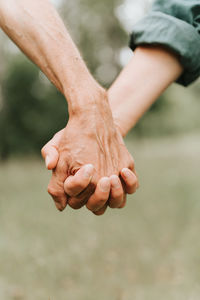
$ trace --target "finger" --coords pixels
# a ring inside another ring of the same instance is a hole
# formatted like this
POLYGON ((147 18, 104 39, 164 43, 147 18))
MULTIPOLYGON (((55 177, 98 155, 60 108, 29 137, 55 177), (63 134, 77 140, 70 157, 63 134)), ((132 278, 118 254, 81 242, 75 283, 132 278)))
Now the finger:
MULTIPOLYGON (((133 172, 135 173, 135 163, 133 158, 132 157, 131 155, 129 163, 128 168, 129 169, 133 172)), ((126 169, 126 168, 125 167, 125 169, 126 169)))
POLYGON ((109 202, 109 207, 113 208, 117 208, 121 206, 123 201, 123 195, 124 193, 122 185, 118 176, 116 175, 112 175, 111 177, 110 175, 111 185, 111 190, 109 202))
POLYGON ((119 206, 120 209, 125 207, 126 206, 127 198, 126 194, 124 194, 123 201, 120 207, 119 206))
POLYGON ((79 209, 85 205, 90 197, 94 193, 96 186, 93 182, 90 182, 86 189, 78 195, 75 197, 70 197, 68 200, 68 205, 74 209, 79 209))
POLYGON ((58 196, 60 197, 53 196, 51 195, 54 201, 56 208, 60 211, 62 211, 66 208, 67 204, 67 199, 65 195, 60 196, 62 195, 58 196))
POLYGON ((51 140, 42 148, 41 152, 42 156, 45 160, 45 164, 47 169, 50 170, 54 169, 58 163, 59 155, 57 148, 52 144, 52 140, 51 140))
POLYGON ((95 212, 93 212, 95 215, 99 216, 104 214, 107 209, 107 204, 105 204, 101 209, 95 212))
POLYGON ((57 149, 52 146, 48 145, 48 147, 47 145, 44 151, 45 151, 45 156, 44 154, 46 168, 49 170, 51 170, 55 168, 56 168, 57 162, 58 164, 59 155, 57 149))
POLYGON ((97 185, 96 189, 94 193, 89 199, 86 205, 86 207, 90 210, 94 212, 99 210, 104 207, 109 198, 110 190, 111 187, 110 180, 108 177, 105 177, 101 178, 97 184, 97 185))
POLYGON ((138 180, 136 176, 132 171, 127 168, 124 168, 120 173, 123 180, 125 184, 125 189, 126 193, 131 194, 135 193, 139 185, 138 184, 138 180))
POLYGON ((86 189, 90 182, 91 182, 93 174, 94 174, 94 169, 93 165, 89 164, 87 165, 86 165, 81 168, 77 172, 74 176, 69 176, 64 183, 64 187, 65 193, 72 197, 76 197, 78 195, 85 189, 86 189))
POLYGON ((46 168, 50 170, 56 168, 58 161, 59 158, 58 147, 62 134, 62 130, 55 134, 54 137, 42 148, 41 152, 42 156, 45 160, 46 168))
POLYGON ((48 193, 50 194, 54 201, 57 208, 61 211, 63 211, 65 208, 67 204, 67 196, 64 191, 63 184, 62 182, 59 182, 56 176, 55 172, 53 172, 52 177, 48 186, 48 193))

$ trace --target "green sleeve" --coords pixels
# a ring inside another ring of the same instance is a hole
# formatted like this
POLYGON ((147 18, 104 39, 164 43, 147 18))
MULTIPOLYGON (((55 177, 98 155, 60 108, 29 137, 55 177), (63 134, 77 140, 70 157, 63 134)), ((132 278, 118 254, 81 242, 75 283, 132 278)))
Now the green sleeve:
POLYGON ((158 0, 153 3, 152 11, 145 17, 137 23, 135 24, 133 32, 131 36, 130 46, 133 50, 138 46, 143 44, 154 45, 161 45, 175 52, 180 57, 180 61, 184 68, 184 72, 177 81, 177 82, 185 86, 187 86, 200 76, 200 0, 158 0))

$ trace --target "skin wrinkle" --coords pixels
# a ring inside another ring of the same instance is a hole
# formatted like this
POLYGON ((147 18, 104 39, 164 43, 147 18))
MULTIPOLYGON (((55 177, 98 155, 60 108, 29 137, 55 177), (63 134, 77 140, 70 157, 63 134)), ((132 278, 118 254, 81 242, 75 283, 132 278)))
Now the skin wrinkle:
MULTIPOLYGON (((50 23, 48 23, 48 27, 44 25, 42 21, 39 21, 35 19, 33 14, 31 10, 30 10, 26 7, 21 6, 21 11, 23 11, 23 15, 26 15, 30 22, 31 19, 34 27, 37 23, 36 27, 40 28, 37 31, 39 32, 43 30, 44 33, 43 36, 47 36, 50 38, 49 39, 53 40, 52 45, 54 42, 60 44, 60 52, 59 56, 64 56, 63 45, 62 41, 64 41, 66 37, 62 31, 56 31, 56 34, 52 34, 55 32, 55 26, 50 23)), ((50 80, 55 85, 63 94, 64 90, 63 86, 55 72, 50 71, 50 67, 47 59, 46 66, 42 69, 45 73, 49 74, 50 80)), ((79 58, 77 55, 77 57, 70 59, 69 59, 68 63, 69 65, 65 67, 68 67, 70 70, 73 63, 73 60, 77 61, 79 58)), ((46 53, 42 51, 44 47, 39 47, 41 52, 43 52, 44 58, 46 53)), ((43 40, 41 40, 41 44, 45 44, 43 40)), ((51 62, 50 56, 49 58, 50 62, 51 62)), ((54 55, 54 59, 55 61, 55 57, 54 55)), ((63 71, 63 75, 64 77, 64 73, 63 71)), ((53 21, 52 24, 54 23, 53 21)))
MULTIPOLYGON (((135 54, 133 58, 114 83, 109 91, 109 98, 111 107, 117 121, 117 128, 120 129, 122 134, 125 135, 137 122, 140 117, 151 105, 168 85, 177 78, 179 77, 183 70, 183 69, 176 57, 165 49, 161 47, 139 47, 135 52, 135 54), (154 74, 151 81, 149 79, 149 75, 154 74), (146 85, 144 90, 144 81, 146 85), (157 71, 155 73, 155 66, 157 71)), ((127 157, 128 166, 131 166, 132 162, 127 157)), ((126 198, 124 194, 124 202, 122 208, 126 203, 126 198)), ((126 188, 123 179, 122 184, 126 191, 126 188)), ((120 146, 123 143, 122 138, 119 142, 120 146)), ((120 153, 120 147, 117 147, 117 152, 120 153)), ((138 182, 136 181, 136 187, 138 186, 138 182)), ((116 157, 121 157, 120 155, 116 157)))
POLYGON ((96 187, 99 178, 120 172, 121 169, 129 166, 130 155, 125 146, 121 146, 121 139, 115 128, 109 105, 106 91, 96 82, 89 72, 76 47, 58 15, 48 1, 31 1, 25 0, 11 1, 7 0, 6 5, 6 12, 4 12, 12 30, 6 29, 2 24, 2 29, 7 33, 29 58, 40 67, 45 74, 59 89, 63 89, 63 93, 68 102, 69 114, 69 120, 67 125, 64 129, 58 146, 59 158, 57 166, 53 171, 52 177, 49 186, 49 190, 53 197, 55 193, 60 196, 60 209, 64 209, 65 194, 64 189, 64 182, 67 177, 77 171, 81 167, 89 163, 95 166, 96 173, 93 179, 93 183, 96 187), (18 31, 23 33, 23 38, 17 35, 18 31), (20 6, 20 14, 17 6, 20 1, 20 6), (114 150, 119 147, 119 151, 114 150))
MULTIPOLYGON (((99 156, 100 154, 100 162, 101 160, 100 168, 104 168, 103 169, 104 174, 107 174, 108 168, 107 164, 110 165, 112 165, 112 163, 108 162, 109 163, 105 164, 105 157, 107 157, 107 162, 110 158, 109 151, 106 149, 109 149, 108 145, 105 144, 107 144, 107 140, 105 138, 105 142, 102 138, 100 138, 97 132, 99 131, 99 129, 96 123, 96 136, 98 143, 99 146, 101 151, 102 151, 102 155, 100 152, 99 156)), ((97 118, 97 110, 95 110, 96 116, 97 118)), ((105 128, 104 130, 103 128, 103 132, 106 132, 105 128)), ((108 144, 110 144, 109 142, 108 140, 108 144)), ((103 124, 104 126, 104 121, 103 124)))
MULTIPOLYGON (((96 125, 95 132, 97 141, 101 151, 103 154, 104 155, 105 155, 105 151, 103 145, 103 144, 97 133, 98 132, 98 128, 97 123, 94 124, 96 125)), ((94 116, 97 120, 97 114, 99 114, 99 110, 98 112, 97 107, 95 107, 94 116)), ((104 171, 105 173, 105 170, 104 171)))
MULTIPOLYGON (((46 63, 44 63, 43 71, 48 74, 48 76, 53 84, 55 84, 58 89, 62 92, 63 92, 63 88, 56 75, 56 74, 51 71, 47 61, 46 63)), ((5 28, 11 32, 15 33, 19 42, 19 39, 21 42, 19 43, 23 43, 27 41, 25 40, 30 40, 28 35, 27 37, 25 33, 18 32, 15 28, 10 26, 5 23, 5 28)), ((20 6, 20 2, 19 1, 19 5, 22 11, 24 11, 24 15, 26 15, 27 14, 29 18, 29 23, 31 19, 32 20, 34 25, 37 22, 34 22, 34 18, 30 12, 22 6, 20 6)), ((42 51, 42 47, 37 47, 36 47, 35 53, 36 54, 31 57, 33 60, 39 61, 37 55, 38 50, 37 48, 39 48, 40 51, 42 51)), ((41 27, 46 34, 48 34, 48 32, 49 31, 45 30, 45 27, 41 25, 41 21, 40 23, 41 27)), ((51 35, 51 38, 53 38, 53 35, 51 35)), ((24 26, 26 29, 25 25, 24 23, 24 26)), ((18 11, 20 11, 19 9, 18 11)), ((34 43, 33 45, 35 45, 34 43)), ((45 54, 44 52, 43 54, 45 54)))

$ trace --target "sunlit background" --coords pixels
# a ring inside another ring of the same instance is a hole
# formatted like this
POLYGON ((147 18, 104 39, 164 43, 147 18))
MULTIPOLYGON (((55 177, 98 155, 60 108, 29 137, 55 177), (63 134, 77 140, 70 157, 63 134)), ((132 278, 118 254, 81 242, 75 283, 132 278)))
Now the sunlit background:
MULTIPOLYGON (((91 300, 161 300, 199 300, 200 290, 200 244, 199 239, 200 217, 200 191, 199 187, 200 169, 200 81, 198 80, 188 88, 174 84, 164 93, 126 138, 127 147, 134 156, 140 180, 140 189, 136 195, 129 197, 127 207, 122 210, 110 210, 101 218, 94 216, 84 208, 78 212, 68 209, 61 214, 57 212, 46 190, 50 174, 46 171, 40 156, 40 149, 57 131, 66 125, 68 117, 66 101, 35 66, 25 58, 14 44, 1 32, 0 37, 0 229, 0 299, 13 300, 91 300)), ((100 0, 53 0, 54 4, 58 10, 93 75, 107 89, 133 54, 128 46, 130 34, 136 22, 148 12, 152 1, 136 0, 100 0)))

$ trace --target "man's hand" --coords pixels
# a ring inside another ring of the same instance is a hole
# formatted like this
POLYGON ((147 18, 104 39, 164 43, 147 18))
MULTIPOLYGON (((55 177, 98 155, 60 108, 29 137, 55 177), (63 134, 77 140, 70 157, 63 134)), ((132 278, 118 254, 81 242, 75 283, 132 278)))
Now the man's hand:
MULTIPOLYGON (((115 175, 110 175, 110 189, 107 193, 107 197, 106 199, 107 203, 104 208, 94 213, 97 215, 103 214, 108 206, 112 208, 123 208, 126 203, 126 193, 131 194, 135 192, 138 187, 138 181, 136 175, 131 171, 127 168, 123 168, 120 173, 120 178, 115 175)), ((92 185, 91 181, 94 174, 94 169, 93 165, 89 164, 90 165, 85 165, 78 170, 76 174, 67 178, 64 184, 65 192, 70 194, 73 198, 75 202, 79 203, 81 198, 84 194, 87 195, 88 191, 92 188, 91 185, 92 185)), ((63 130, 61 130, 43 147, 42 151, 42 155, 45 160, 46 166, 48 170, 52 170, 56 168, 58 162, 59 156, 58 147, 63 134, 63 130)), ((95 190, 94 194, 97 199, 101 198, 102 194, 101 189, 101 182, 105 190, 106 188, 106 182, 103 180, 99 181, 95 190)), ((58 209, 62 210, 60 203, 54 198, 56 205, 58 209)), ((70 198, 66 196, 68 198, 65 198, 64 203, 70 198)))
POLYGON ((97 107, 91 107, 91 112, 80 114, 70 117, 68 125, 51 140, 42 150, 43 155, 46 159, 47 167, 52 170, 58 160, 57 167, 53 170, 53 174, 48 189, 57 204, 57 207, 61 210, 68 204, 76 210, 86 204, 86 207, 97 214, 102 214, 109 203, 109 207, 121 207, 125 205, 125 194, 121 183, 122 182, 126 193, 132 193, 136 190, 138 183, 136 175, 129 170, 134 171, 134 163, 132 158, 125 146, 119 132, 114 126, 108 103, 106 97, 103 93, 102 104, 97 107), (88 176, 84 177, 84 172, 88 173, 88 176), (58 149, 59 159, 56 151, 58 149), (69 196, 67 200, 66 192, 69 196), (118 177, 121 176, 121 182, 118 177))

